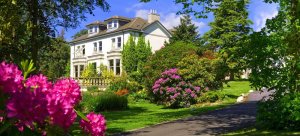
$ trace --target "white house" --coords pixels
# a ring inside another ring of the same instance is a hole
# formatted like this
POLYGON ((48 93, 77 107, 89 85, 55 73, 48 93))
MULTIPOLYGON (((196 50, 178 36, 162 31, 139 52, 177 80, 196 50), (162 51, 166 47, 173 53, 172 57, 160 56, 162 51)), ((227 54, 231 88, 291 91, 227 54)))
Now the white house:
POLYGON ((83 70, 87 64, 92 63, 95 69, 102 64, 106 65, 110 70, 114 71, 115 75, 120 75, 121 71, 122 73, 121 52, 123 47, 130 35, 137 37, 141 34, 145 36, 146 41, 149 41, 153 52, 160 49, 164 46, 164 41, 168 42, 171 35, 169 31, 159 22, 160 17, 155 11, 151 10, 151 11, 148 15, 148 21, 138 17, 134 18, 129 18, 118 16, 114 16, 105 20, 102 22, 96 21, 85 26, 88 28, 88 34, 79 37, 75 39, 70 42, 71 48, 70 52, 71 56, 71 74, 70 72, 71 77, 80 77, 80 74, 83 70))

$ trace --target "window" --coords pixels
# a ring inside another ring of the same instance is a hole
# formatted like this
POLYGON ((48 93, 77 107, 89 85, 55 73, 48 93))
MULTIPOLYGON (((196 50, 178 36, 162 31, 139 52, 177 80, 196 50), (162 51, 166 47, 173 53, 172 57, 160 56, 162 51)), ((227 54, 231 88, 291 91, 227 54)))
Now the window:
POLYGON ((77 46, 77 48, 75 52, 75 57, 79 57, 81 54, 80 50, 80 46, 77 46))
POLYGON ((107 25, 108 29, 117 28, 118 26, 118 21, 117 20, 113 20, 109 22, 108 23, 108 27, 107 25))
POLYGON ((120 59, 116 59, 116 75, 120 75, 121 74, 120 63, 120 59))
POLYGON ((79 75, 80 77, 84 69, 84 65, 80 65, 79 73, 80 73, 79 75))
POLYGON ((111 39, 112 43, 112 48, 115 48, 115 38, 113 38, 111 39))
POLYGON ((93 31, 93 27, 90 27, 89 29, 89 33, 92 33, 93 31))
POLYGON ((97 72, 97 63, 95 62, 93 63, 92 64, 94 72, 97 72))
POLYGON ((102 41, 99 41, 99 47, 98 51, 101 52, 102 52, 102 41))
POLYGON ((74 74, 75 78, 78 78, 78 65, 75 65, 74 67, 74 71, 75 73, 74 74))
POLYGON ((97 52, 97 44, 98 43, 94 42, 94 52, 97 52))
POLYGON ((122 46, 121 41, 121 37, 119 37, 117 38, 118 42, 117 44, 119 49, 120 47, 121 49, 121 44, 122 46))
POLYGON ((114 60, 112 59, 113 60, 109 60, 109 69, 113 71, 114 71, 114 60))
POLYGON ((82 54, 84 57, 85 53, 85 45, 83 45, 82 48, 82 54))
POLYGON ((94 32, 97 33, 97 26, 94 26, 94 32))

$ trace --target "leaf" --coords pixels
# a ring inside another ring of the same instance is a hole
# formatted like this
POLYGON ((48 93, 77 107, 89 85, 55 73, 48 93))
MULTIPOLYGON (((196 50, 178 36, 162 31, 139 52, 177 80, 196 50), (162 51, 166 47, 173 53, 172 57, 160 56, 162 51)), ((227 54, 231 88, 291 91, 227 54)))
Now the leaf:
POLYGON ((10 123, 4 123, 4 125, 0 127, 0 136, 4 131, 5 133, 5 130, 9 128, 12 124, 10 123))
POLYGON ((80 116, 83 120, 88 121, 89 121, 83 113, 74 109, 78 116, 80 116))

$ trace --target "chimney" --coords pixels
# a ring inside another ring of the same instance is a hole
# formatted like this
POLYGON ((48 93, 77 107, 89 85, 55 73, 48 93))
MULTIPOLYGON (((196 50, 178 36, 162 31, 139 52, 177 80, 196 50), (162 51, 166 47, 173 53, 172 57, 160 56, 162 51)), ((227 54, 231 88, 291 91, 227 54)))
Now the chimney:
POLYGON ((155 21, 160 21, 160 15, 156 13, 158 12, 155 10, 150 10, 149 14, 148 15, 148 23, 151 23, 155 21))

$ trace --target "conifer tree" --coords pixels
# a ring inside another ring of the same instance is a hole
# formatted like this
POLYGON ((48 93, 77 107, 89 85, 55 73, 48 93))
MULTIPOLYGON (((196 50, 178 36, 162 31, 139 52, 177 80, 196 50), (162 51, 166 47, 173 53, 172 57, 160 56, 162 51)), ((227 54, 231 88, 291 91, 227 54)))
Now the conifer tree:
POLYGON ((174 27, 174 30, 171 38, 170 39, 170 44, 175 43, 177 41, 183 41, 187 43, 195 42, 195 41, 199 40, 199 35, 197 31, 198 27, 193 24, 190 16, 188 15, 182 15, 184 16, 180 18, 180 24, 178 26, 174 27))
POLYGON ((210 49, 219 52, 224 64, 227 69, 227 73, 230 74, 232 80, 235 72, 236 73, 242 68, 243 64, 243 52, 242 47, 246 44, 249 32, 251 31, 250 25, 252 22, 248 19, 248 15, 247 6, 249 2, 248 0, 223 0, 217 8, 213 10, 215 18, 213 22, 210 22, 211 30, 206 33, 204 37, 206 41, 206 46, 210 49))

